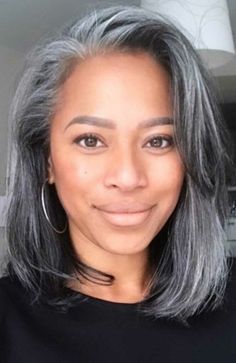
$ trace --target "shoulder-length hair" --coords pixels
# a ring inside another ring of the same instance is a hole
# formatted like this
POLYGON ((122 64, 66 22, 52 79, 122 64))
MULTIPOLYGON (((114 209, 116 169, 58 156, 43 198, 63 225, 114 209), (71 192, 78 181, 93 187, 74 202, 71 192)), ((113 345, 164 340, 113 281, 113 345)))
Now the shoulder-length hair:
MULTIPOLYGON (((226 167, 228 160, 224 128, 211 84, 210 78, 198 55, 184 35, 166 19, 157 14, 135 7, 112 7, 106 9, 95 11, 81 20, 74 21, 65 27, 54 37, 39 44, 28 56, 24 72, 16 92, 11 109, 11 118, 14 125, 14 135, 16 147, 16 165, 12 186, 12 196, 7 218, 8 261, 6 273, 17 277, 21 282, 34 295, 34 301, 44 300, 48 303, 65 308, 74 304, 74 294, 70 295, 65 287, 68 279, 82 277, 99 284, 112 284, 114 277, 84 264, 74 252, 68 230, 63 234, 57 234, 46 221, 40 201, 41 189, 47 177, 47 162, 50 150, 49 145, 50 121, 54 114, 59 89, 72 71, 74 66, 87 57, 116 50, 127 52, 143 51, 148 53, 166 68, 171 78, 172 101, 174 115, 175 141, 185 167, 186 175, 180 198, 173 214, 163 229, 150 243, 150 262, 154 269, 149 295, 140 305, 141 312, 150 316, 174 318, 186 323, 188 317, 198 313, 208 306, 214 309, 222 303, 228 271, 224 229, 227 210, 226 167)), ((45 197, 48 211, 56 226, 63 226, 65 214, 54 187, 48 187, 45 197)))

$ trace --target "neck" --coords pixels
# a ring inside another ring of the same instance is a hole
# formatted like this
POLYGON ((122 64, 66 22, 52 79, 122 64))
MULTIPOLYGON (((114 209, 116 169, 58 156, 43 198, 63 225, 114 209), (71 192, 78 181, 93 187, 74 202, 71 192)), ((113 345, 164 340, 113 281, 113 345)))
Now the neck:
POLYGON ((87 244, 86 249, 82 242, 78 244, 75 244, 75 250, 81 262, 88 266, 113 276, 115 280, 109 285, 103 285, 89 281, 80 275, 79 278, 80 282, 75 279, 71 280, 68 284, 69 287, 84 294, 106 300, 116 302, 132 303, 140 301, 144 299, 148 292, 151 273, 149 265, 148 249, 135 254, 125 255, 116 255, 87 244))

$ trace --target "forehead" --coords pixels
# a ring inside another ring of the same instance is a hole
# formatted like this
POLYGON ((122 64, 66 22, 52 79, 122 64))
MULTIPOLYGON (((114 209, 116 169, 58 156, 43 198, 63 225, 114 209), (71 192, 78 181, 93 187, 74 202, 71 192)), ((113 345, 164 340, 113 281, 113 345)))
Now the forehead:
POLYGON ((87 59, 78 62, 69 76, 61 87, 59 97, 59 101, 57 109, 57 114, 62 113, 65 120, 80 116, 88 115, 106 119, 117 120, 126 119, 126 121, 151 119, 160 116, 170 116, 171 112, 170 97, 170 81, 168 73, 163 66, 147 53, 130 53, 115 52, 111 53, 96 55, 87 59))
POLYGON ((152 85, 155 83, 157 87, 169 87, 170 81, 170 77, 165 67, 152 56, 146 52, 136 51, 128 52, 127 50, 123 52, 117 50, 91 56, 77 62, 73 61, 73 67, 71 67, 71 71, 61 86, 61 91, 63 92, 75 85, 90 83, 89 87, 96 78, 96 82, 100 82, 105 85, 106 81, 117 83, 121 78, 126 81, 124 85, 131 81, 138 81, 152 85))

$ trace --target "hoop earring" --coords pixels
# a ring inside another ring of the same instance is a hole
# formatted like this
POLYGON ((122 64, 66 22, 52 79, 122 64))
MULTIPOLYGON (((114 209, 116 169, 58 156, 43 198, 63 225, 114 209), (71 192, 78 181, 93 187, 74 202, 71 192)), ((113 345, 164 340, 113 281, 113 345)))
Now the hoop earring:
POLYGON ((47 178, 46 180, 43 184, 41 190, 41 201, 44 214, 45 217, 47 221, 51 227, 55 232, 59 234, 63 234, 66 230, 68 225, 67 221, 66 224, 63 230, 59 230, 53 226, 51 222, 46 209, 45 200, 45 186, 48 180, 47 178))

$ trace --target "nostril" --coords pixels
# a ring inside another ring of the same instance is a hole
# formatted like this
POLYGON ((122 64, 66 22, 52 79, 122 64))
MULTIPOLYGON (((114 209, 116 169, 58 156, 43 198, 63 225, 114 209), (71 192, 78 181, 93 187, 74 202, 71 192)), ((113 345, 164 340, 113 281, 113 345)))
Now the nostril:
POLYGON ((117 148, 115 153, 110 161, 109 166, 106 173, 104 182, 106 187, 118 188, 123 191, 130 191, 139 187, 143 187, 147 185, 147 175, 146 168, 142 161, 137 154, 137 150, 128 150, 126 145, 122 150, 117 148))

